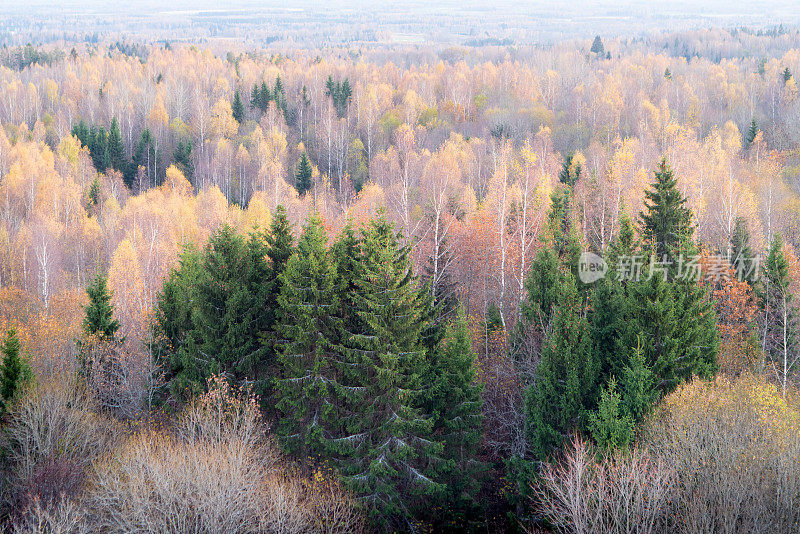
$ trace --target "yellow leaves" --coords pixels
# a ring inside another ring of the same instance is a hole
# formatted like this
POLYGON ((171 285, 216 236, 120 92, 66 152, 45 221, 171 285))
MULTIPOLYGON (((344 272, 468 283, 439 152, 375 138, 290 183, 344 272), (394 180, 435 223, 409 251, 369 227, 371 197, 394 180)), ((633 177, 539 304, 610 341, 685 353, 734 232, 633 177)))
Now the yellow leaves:
POLYGON ((785 83, 783 91, 784 99, 788 102, 793 102, 797 98, 798 90, 797 85, 793 76, 785 83))
POLYGON ((192 194, 193 190, 192 186, 181 171, 174 165, 170 165, 166 170, 165 180, 162 186, 163 189, 170 194, 182 196, 189 196, 192 194))
POLYGON ((217 102, 212 109, 212 130, 215 136, 219 138, 227 138, 234 137, 238 130, 238 124, 233 117, 231 104, 227 99, 221 98, 217 102))
POLYGON ((165 106, 161 92, 158 92, 148 115, 148 121, 153 125, 160 127, 164 127, 168 125, 169 121, 169 116, 165 106))

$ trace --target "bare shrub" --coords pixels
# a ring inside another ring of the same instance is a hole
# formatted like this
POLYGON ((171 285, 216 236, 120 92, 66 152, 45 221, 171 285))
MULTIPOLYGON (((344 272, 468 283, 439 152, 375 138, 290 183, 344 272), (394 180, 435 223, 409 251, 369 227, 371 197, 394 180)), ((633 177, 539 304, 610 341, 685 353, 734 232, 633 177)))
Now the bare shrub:
POLYGON ((85 472, 94 459, 105 453, 114 444, 115 426, 111 421, 96 412, 97 404, 81 385, 70 377, 56 376, 31 386, 23 395, 10 414, 4 439, 10 467, 10 491, 6 496, 19 511, 29 499, 42 501, 41 506, 61 494, 75 494, 80 490, 85 472))
POLYGON ((63 498, 44 506, 37 498, 28 509, 24 515, 13 527, 14 534, 87 534, 91 531, 85 520, 85 511, 69 499, 63 498))
POLYGON ((666 521, 666 505, 670 496, 670 489, 673 473, 660 459, 652 457, 645 451, 634 449, 629 452, 617 452, 598 459, 596 451, 577 437, 562 461, 558 464, 545 466, 541 472, 540 483, 535 489, 540 510, 559 531, 579 533, 649 533, 662 531, 666 521))
POLYGON ((676 469, 677 475, 675 491, 672 529, 682 532, 795 532, 800 520, 800 412, 790 406, 773 385, 760 378, 745 375, 736 381, 720 378, 713 382, 695 381, 682 387, 664 400, 652 421, 647 436, 647 446, 676 469))
POLYGON ((164 375, 163 370, 150 350, 146 349, 139 337, 112 341, 84 337, 82 341, 82 371, 87 385, 104 409, 109 410, 116 416, 123 419, 134 419, 151 408, 156 393, 164 385, 164 375))
POLYGON ((104 461, 97 464, 87 506, 92 511, 99 530, 110 532, 200 532, 205 533, 270 532, 290 534, 312 532, 358 532, 362 525, 348 497, 331 486, 329 494, 317 489, 285 469, 273 447, 267 439, 255 399, 243 392, 232 389, 221 377, 209 381, 209 392, 193 400, 176 423, 174 436, 151 432, 137 434, 104 461))

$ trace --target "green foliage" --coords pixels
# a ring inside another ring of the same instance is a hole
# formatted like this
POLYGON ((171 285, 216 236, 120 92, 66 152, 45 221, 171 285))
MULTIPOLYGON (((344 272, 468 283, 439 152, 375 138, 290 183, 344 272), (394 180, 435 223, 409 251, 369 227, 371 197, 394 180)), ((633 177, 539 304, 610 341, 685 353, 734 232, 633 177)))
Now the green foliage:
POLYGON ((193 145, 191 139, 187 138, 186 140, 182 139, 179 141, 173 153, 173 161, 176 166, 191 183, 194 183, 194 164, 192 158, 193 145))
POLYGON ((260 85, 254 84, 251 94, 250 105, 252 109, 258 109, 263 113, 267 111, 269 103, 272 99, 272 94, 268 86, 265 81, 262 81, 260 85))
POLYGON ((656 386, 664 393, 670 392, 682 382, 696 375, 707 378, 713 375, 717 370, 716 360, 719 343, 713 303, 701 287, 692 282, 665 281, 661 275, 653 275, 651 279, 629 284, 622 337, 623 347, 635 347, 641 339, 643 357, 656 376, 656 386))
POLYGON ((15 329, 11 328, 0 346, 0 353, 2 357, 0 364, 0 416, 8 411, 9 406, 23 387, 33 379, 33 374, 28 359, 21 354, 21 345, 15 329))
POLYGON ((787 67, 786 67, 783 72, 783 79, 784 83, 788 83, 788 82, 793 76, 789 68, 787 67))
POLYGON ((621 383, 624 413, 629 414, 634 424, 641 424, 659 399, 659 392, 656 386, 656 377, 646 362, 640 347, 638 345, 623 371, 621 383))
POLYGON ((100 193, 101 195, 99 178, 96 175, 90 187, 88 195, 90 207, 99 205, 100 201, 100 193))
POLYGON ((260 333, 271 330, 274 322, 274 301, 272 271, 267 261, 268 253, 267 240, 262 234, 254 233, 247 238, 239 236, 227 224, 214 233, 201 253, 188 248, 182 255, 180 267, 172 272, 159 295, 156 313, 157 350, 159 357, 170 362, 169 376, 173 395, 181 396, 187 391, 200 391, 211 374, 223 374, 229 381, 239 384, 255 384, 257 389, 263 389, 272 361, 272 352, 261 342, 260 333))
POLYGON ((687 200, 681 193, 677 187, 677 179, 663 157, 655 173, 655 181, 649 190, 645 191, 645 211, 640 213, 640 219, 642 223, 642 235, 653 247, 653 251, 659 260, 665 259, 676 265, 682 244, 690 240, 694 230, 691 210, 686 207, 687 200))
POLYGON ((597 396, 599 368, 596 356, 591 349, 591 340, 588 322, 573 279, 571 275, 566 277, 558 298, 558 304, 554 309, 552 322, 543 347, 540 362, 536 370, 534 383, 528 387, 525 396, 527 416, 527 430, 533 455, 542 461, 572 432, 585 429, 588 413, 594 409, 597 396))
POLYGON ((245 117, 245 109, 238 89, 234 92, 234 97, 231 106, 232 114, 234 119, 240 124, 244 123, 245 117))
POLYGON ((128 172, 124 177, 126 185, 132 186, 140 167, 144 167, 144 173, 147 183, 140 184, 140 187, 146 187, 157 184, 157 169, 159 165, 159 158, 156 150, 155 141, 149 129, 145 128, 141 133, 140 138, 134 151, 131 165, 128 168, 128 172))
POLYGON ((427 374, 430 382, 425 394, 424 412, 434 419, 433 432, 437 440, 442 441, 444 446, 443 458, 446 462, 441 470, 442 480, 447 486, 444 504, 446 518, 439 518, 438 521, 449 523, 450 528, 465 528, 470 519, 481 507, 475 499, 487 466, 477 456, 482 436, 482 385, 477 383, 475 367, 476 355, 472 349, 467 321, 463 309, 459 308, 454 321, 447 326, 444 338, 431 353, 427 374))
POLYGON ((73 126, 71 133, 88 149, 96 170, 103 172, 112 167, 124 175, 129 172, 130 162, 126 155, 117 120, 113 117, 108 131, 104 126, 96 127, 92 124, 91 129, 83 120, 73 126))
POLYGON ((299 195, 302 196, 313 187, 313 172, 311 164, 306 152, 303 152, 298 164, 295 179, 296 177, 296 187, 299 195))
POLYGON ((603 389, 597 411, 589 416, 588 426, 593 438, 602 449, 614 449, 625 448, 632 443, 634 435, 634 423, 632 417, 624 412, 622 405, 622 399, 617 389, 616 380, 612 378, 607 387, 603 389))
POLYGON ((111 294, 107 287, 107 278, 99 274, 93 281, 88 284, 86 289, 89 299, 89 304, 84 307, 85 314, 82 325, 82 329, 85 336, 94 338, 103 341, 113 341, 120 327, 119 321, 114 318, 114 309, 111 303, 111 294))
POLYGON ((590 49, 591 52, 599 56, 604 55, 605 51, 601 38, 598 34, 594 39, 592 45, 590 49))
POLYGON ((759 131, 760 131, 757 123, 755 118, 752 118, 750 126, 745 138, 746 143, 748 146, 753 143, 759 131))
POLYGON ((277 396, 277 408, 283 413, 278 423, 278 432, 287 449, 303 456, 320 457, 337 449, 332 439, 339 431, 341 399, 340 368, 343 363, 335 349, 337 323, 335 315, 339 308, 337 271, 326 247, 327 237, 319 215, 311 215, 297 246, 297 251, 289 260, 280 277, 282 283, 278 300, 280 319, 276 327, 279 337, 279 361, 280 375, 276 382, 277 396))
POLYGON ((371 517, 385 528, 408 517, 412 510, 424 505, 425 500, 442 494, 444 487, 437 479, 436 465, 441 463, 442 444, 433 436, 433 419, 422 414, 426 353, 420 342, 424 314, 420 309, 416 290, 412 286, 413 277, 408 257, 408 248, 400 246, 391 224, 383 216, 371 222, 363 233, 361 274, 355 281, 354 311, 366 327, 360 332, 346 331, 341 350, 351 372, 351 393, 345 412, 351 415, 342 419, 347 434, 339 439, 340 448, 337 464, 348 484, 369 507, 371 517))
POLYGON ((562 165, 562 168, 559 174, 559 181, 562 183, 571 187, 577 182, 581 175, 582 169, 580 164, 573 165, 574 154, 568 154, 565 159, 562 165))
POLYGON ((350 86, 349 79, 346 78, 342 83, 338 81, 334 82, 333 78, 330 74, 326 83, 326 90, 325 95, 330 97, 337 112, 338 118, 344 118, 347 112, 347 108, 352 95, 352 90, 350 86))
POLYGON ((757 261, 756 256, 750 245, 750 235, 746 219, 742 217, 736 217, 735 224, 730 240, 730 255, 729 260, 734 267, 738 279, 746 281, 752 285, 756 280, 758 276, 758 271, 756 268, 757 261))

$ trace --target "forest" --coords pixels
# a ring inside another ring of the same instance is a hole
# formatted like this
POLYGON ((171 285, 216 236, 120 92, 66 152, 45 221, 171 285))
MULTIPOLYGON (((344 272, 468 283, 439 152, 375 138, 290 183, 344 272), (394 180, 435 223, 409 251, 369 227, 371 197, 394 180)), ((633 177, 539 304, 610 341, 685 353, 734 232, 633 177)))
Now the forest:
POLYGON ((22 533, 111 532, 796 532, 800 523, 800 167, 800 30, 783 27, 687 30, 645 38, 596 37, 532 47, 491 41, 430 49, 413 45, 270 48, 225 39, 197 42, 92 39, 4 47, 0 53, 0 529, 22 533))

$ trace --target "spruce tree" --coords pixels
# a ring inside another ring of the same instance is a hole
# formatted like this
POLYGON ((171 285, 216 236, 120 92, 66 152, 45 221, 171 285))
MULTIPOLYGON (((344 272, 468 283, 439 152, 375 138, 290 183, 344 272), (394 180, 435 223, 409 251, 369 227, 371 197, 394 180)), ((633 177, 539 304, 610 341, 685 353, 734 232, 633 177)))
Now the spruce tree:
MULTIPOLYGON (((202 269, 202 254, 194 247, 187 244, 180 255, 178 266, 170 271, 157 297, 154 314, 153 335, 155 356, 165 371, 165 379, 170 382, 183 371, 181 352, 185 345, 189 334, 194 328, 193 317, 194 305, 197 301, 196 293, 202 269)), ((180 394, 180 390, 172 393, 180 394)))
POLYGON ((599 56, 604 55, 605 51, 601 38, 598 34, 594 39, 590 51, 599 56))
POLYGON ((192 159, 192 151, 193 147, 191 139, 187 138, 185 141, 181 138, 173 153, 173 160, 178 168, 192 184, 194 181, 194 165, 192 159))
POLYGON ((116 117, 113 117, 108 135, 108 141, 107 145, 109 154, 110 166, 121 173, 125 173, 129 164, 125 151, 116 117))
POLYGON ((759 131, 758 125, 755 118, 752 118, 750 126, 745 139, 748 146, 753 143, 759 131))
POLYGON ((591 340, 587 318, 573 278, 570 274, 562 287, 535 375, 535 382, 528 387, 525 398, 527 416, 526 424, 532 452, 537 459, 544 460, 568 435, 576 430, 586 430, 587 416, 596 405, 599 383, 599 366, 591 347, 591 340))
POLYGON ((296 173, 296 186, 299 196, 302 196, 313 187, 313 173, 310 161, 307 156, 306 152, 303 152, 299 161, 296 173))
POLYGON ((793 76, 789 68, 787 67, 786 67, 783 72, 783 80, 785 84, 790 80, 793 76))
POLYGON ((447 486, 444 504, 445 514, 436 522, 446 524, 451 528, 465 528, 480 506, 475 500, 486 468, 477 455, 482 436, 482 386, 476 379, 476 355, 472 349, 468 325, 463 308, 459 307, 453 321, 448 325, 443 339, 431 353, 428 373, 430 383, 426 389, 423 411, 434 418, 434 436, 444 444, 443 459, 447 462, 441 470, 443 481, 447 486))
POLYGON ((259 334, 267 327, 269 288, 264 286, 269 267, 266 262, 266 246, 262 236, 253 234, 246 240, 226 224, 212 235, 202 254, 201 269, 194 296, 192 320, 192 329, 179 353, 178 372, 173 388, 176 393, 183 393, 187 388, 191 391, 200 391, 211 374, 223 374, 230 382, 241 385, 258 384, 264 378, 259 371, 269 362, 267 350, 260 341, 259 334))
POLYGON ((244 107, 238 88, 235 92, 233 101, 231 105, 232 113, 234 119, 240 124, 244 123, 245 115, 245 111, 244 107))
POLYGON ((362 331, 346 333, 341 351, 349 364, 352 395, 346 409, 345 434, 336 441, 339 447, 337 464, 352 489, 369 507, 371 516, 386 528, 406 520, 427 499, 443 493, 444 487, 437 479, 436 467, 443 447, 432 434, 433 419, 418 408, 423 400, 426 354, 419 341, 422 324, 423 311, 419 309, 418 292, 412 287, 413 279, 407 247, 400 246, 391 224, 382 216, 372 221, 363 234, 362 257, 363 263, 354 300, 354 311, 366 327, 362 331))
POLYGON ((640 219, 642 223, 642 235, 644 239, 649 240, 658 261, 666 260, 675 265, 678 260, 680 245, 693 234, 692 215, 690 209, 686 207, 687 200, 677 188, 677 179, 663 157, 654 174, 655 180, 650 189, 645 192, 645 211, 640 213, 640 219))
POLYGON ((659 399, 659 393, 656 385, 656 377, 646 362, 641 350, 640 343, 634 351, 623 371, 620 380, 624 413, 630 416, 635 425, 641 424, 659 399))
POLYGON ((23 386, 32 380, 33 376, 28 360, 21 353, 21 345, 15 329, 11 328, 0 346, 0 355, 2 355, 2 362, 0 362, 0 416, 8 411, 9 406, 23 386))
POLYGON ((603 449, 616 449, 625 448, 633 441, 634 433, 634 423, 632 417, 624 412, 622 402, 622 397, 617 389, 616 380, 612 377, 607 387, 603 388, 597 410, 589 415, 588 427, 596 443, 603 449))
POLYGON ((85 313, 82 325, 83 333, 88 337, 103 341, 112 341, 116 339, 116 334, 120 327, 119 321, 114 318, 114 309, 111 303, 111 294, 107 287, 107 278, 99 274, 93 281, 88 284, 86 289, 89 299, 89 304, 83 308, 85 313))
POLYGON ((696 375, 706 378, 710 377, 717 371, 718 334, 713 303, 702 288, 693 281, 665 281, 662 275, 656 274, 646 279, 628 284, 621 340, 621 346, 628 348, 637 347, 641 341, 641 351, 647 365, 655 375, 655 385, 662 393, 669 393, 681 383, 696 375))
POLYGON ((278 302, 280 319, 277 325, 280 375, 276 382, 277 396, 277 407, 283 414, 278 423, 278 432, 287 449, 302 456, 317 457, 336 450, 330 439, 339 433, 340 415, 337 410, 341 404, 338 399, 338 377, 337 364, 340 359, 335 350, 337 324, 334 319, 338 310, 337 271, 326 247, 327 237, 320 217, 315 214, 310 217, 298 242, 296 252, 289 260, 280 277, 282 283, 278 302))

